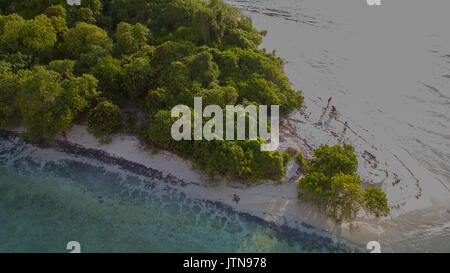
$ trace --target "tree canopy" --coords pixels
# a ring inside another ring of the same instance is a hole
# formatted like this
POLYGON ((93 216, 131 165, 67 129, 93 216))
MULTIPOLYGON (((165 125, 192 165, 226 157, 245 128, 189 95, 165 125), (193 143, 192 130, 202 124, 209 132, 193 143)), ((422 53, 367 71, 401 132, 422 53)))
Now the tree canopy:
MULTIPOLYGON (((138 134, 143 141, 157 149, 170 150, 192 161, 211 176, 219 175, 255 182, 267 179, 280 180, 286 175, 285 164, 291 155, 259 150, 263 140, 251 140, 175 141, 171 135, 171 126, 175 120, 169 111, 178 104, 187 105, 192 113, 194 97, 202 97, 205 104, 225 105, 279 105, 281 114, 286 115, 303 104, 302 92, 291 88, 289 81, 283 73, 283 61, 274 54, 259 48, 265 31, 259 32, 252 26, 252 20, 221 0, 82 0, 80 6, 69 6, 65 0, 2 0, 0 4, 0 128, 9 128, 22 124, 26 126, 28 139, 50 141, 61 131, 70 129, 74 121, 81 116, 87 116, 89 132, 103 140, 111 134, 124 131, 138 134), (124 115, 125 109, 131 105, 136 108, 137 116, 124 115)), ((306 173, 299 181, 299 199, 311 203, 335 219, 342 220, 352 219, 361 207, 378 217, 389 214, 386 196, 379 188, 364 189, 356 173, 357 161, 352 146, 332 146, 324 146, 314 151, 314 159, 306 160, 299 154, 296 159, 306 173)))
POLYGON ((359 210, 363 209, 377 217, 389 215, 390 210, 387 204, 386 194, 381 189, 370 187, 364 190, 360 178, 356 173, 357 167, 357 160, 352 146, 345 144, 342 147, 337 145, 332 147, 325 145, 319 148, 314 151, 314 158, 302 162, 306 165, 306 171, 305 176, 298 181, 299 189, 298 197, 300 201, 308 202, 330 217, 339 221, 349 221, 355 218, 359 210))
POLYGON ((281 152, 260 152, 261 140, 232 141, 228 140, 200 141, 175 141, 171 138, 169 125, 173 120, 168 113, 176 105, 183 104, 193 108, 194 97, 202 97, 205 103, 222 106, 238 104, 247 105, 279 105, 282 113, 286 114, 303 104, 302 92, 291 89, 288 79, 282 74, 283 60, 258 48, 262 41, 262 34, 253 27, 251 19, 241 14, 239 10, 220 0, 203 1, 199 0, 83 0, 80 6, 70 6, 63 0, 24 0, 14 1, 4 0, 0 5, 0 92, 0 127, 5 128, 21 123, 25 125, 29 139, 51 141, 60 131, 68 130, 80 115, 87 117, 89 131, 100 138, 125 130, 123 124, 123 110, 129 105, 136 106, 140 119, 134 122, 140 126, 132 126, 144 141, 156 148, 170 150, 191 160, 212 176, 218 174, 253 181, 268 179, 280 180, 286 172, 281 152))

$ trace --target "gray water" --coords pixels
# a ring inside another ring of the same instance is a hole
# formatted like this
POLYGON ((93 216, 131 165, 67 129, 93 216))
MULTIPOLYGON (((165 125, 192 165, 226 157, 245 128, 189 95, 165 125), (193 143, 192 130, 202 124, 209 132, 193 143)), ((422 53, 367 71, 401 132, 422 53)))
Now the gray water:
POLYGON ((239 8, 252 17, 255 27, 269 31, 262 45, 270 51, 274 49, 286 62, 286 72, 296 88, 303 90, 307 105, 332 96, 334 104, 343 116, 369 131, 381 143, 394 151, 405 151, 424 168, 428 176, 438 180, 450 190, 450 18, 450 0, 382 0, 382 6, 368 6, 365 0, 229 0, 231 4, 239 8))
POLYGON ((266 252, 291 252, 295 253, 316 252, 341 252, 350 250, 343 245, 338 245, 305 232, 301 233, 268 224, 259 219, 234 211, 223 205, 192 199, 171 187, 171 183, 176 180, 153 175, 145 176, 130 170, 117 163, 105 161, 107 157, 99 155, 92 156, 91 151, 68 152, 68 150, 38 147, 15 140, 0 140, 0 252, 70 252, 66 248, 68 242, 75 241, 80 243, 82 252, 266 252))
MULTIPOLYGON (((378 140, 391 148, 405 150, 427 170, 429 175, 450 187, 450 32, 449 1, 383 0, 382 7, 368 7, 365 0, 277 0, 258 0, 237 1, 233 0, 229 2, 251 15, 257 28, 270 30, 263 45, 270 50, 276 49, 278 55, 287 61, 286 70, 295 86, 303 90, 308 103, 314 103, 317 97, 326 98, 333 95, 333 103, 343 115, 350 117, 373 134, 378 140)), ((69 154, 49 148, 39 148, 14 141, 0 141, 0 252, 68 252, 65 245, 70 241, 79 241, 83 252, 335 252, 339 249, 306 234, 289 234, 221 206, 190 198, 170 188, 164 180, 142 177, 112 164, 107 164, 98 159, 69 154)), ((431 251, 449 237, 437 237, 434 241, 428 236, 422 236, 427 239, 426 251, 431 251)))

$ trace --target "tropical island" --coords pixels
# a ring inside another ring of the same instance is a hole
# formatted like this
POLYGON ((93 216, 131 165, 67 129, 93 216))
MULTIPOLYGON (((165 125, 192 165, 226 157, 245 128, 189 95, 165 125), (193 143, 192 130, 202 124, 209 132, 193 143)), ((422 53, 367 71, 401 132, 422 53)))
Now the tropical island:
POLYGON ((194 97, 203 97, 204 104, 227 105, 279 105, 281 115, 286 115, 303 105, 302 92, 291 88, 290 82, 283 72, 283 60, 259 47, 266 32, 259 32, 253 27, 251 19, 221 0, 173 0, 169 1, 129 0, 102 1, 98 0, 82 0, 80 6, 68 6, 65 0, 36 0, 20 1, 4 0, 0 5, 0 129, 10 130, 22 125, 27 129, 21 137, 28 142, 50 142, 77 123, 87 120, 87 131, 107 145, 112 134, 123 133, 138 136, 141 141, 155 150, 167 150, 191 161, 213 180, 217 175, 251 185, 263 183, 267 180, 280 181, 286 176, 286 165, 294 158, 304 174, 298 181, 298 199, 310 204, 337 221, 351 221, 361 209, 377 217, 389 215, 386 193, 375 187, 363 188, 360 177, 356 174, 358 162, 352 146, 345 144, 330 147, 326 145, 314 150, 314 156, 308 159, 300 152, 292 150, 270 152, 260 150, 261 140, 174 141, 170 132, 174 120, 170 111, 174 106, 182 104, 193 108, 194 97))

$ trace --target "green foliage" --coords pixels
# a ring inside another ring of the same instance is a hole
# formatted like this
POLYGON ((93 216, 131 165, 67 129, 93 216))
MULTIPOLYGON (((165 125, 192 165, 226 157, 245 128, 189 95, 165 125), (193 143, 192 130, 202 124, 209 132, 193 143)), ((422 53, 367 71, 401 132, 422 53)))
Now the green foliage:
POLYGON ((23 69, 29 69, 33 63, 33 56, 24 54, 20 53, 22 52, 18 52, 16 53, 6 53, 0 54, 0 60, 4 62, 11 70, 11 71, 16 72, 23 69))
POLYGON ((285 165, 290 161, 292 157, 296 155, 297 151, 294 148, 290 147, 289 148, 288 147, 282 155, 283 157, 284 166, 285 165))
POLYGON ((329 216, 340 221, 350 221, 356 217, 356 215, 360 208, 362 202, 362 198, 363 190, 359 177, 355 174, 351 175, 341 174, 340 175, 336 175, 331 178, 331 186, 328 194, 329 196, 329 201, 327 205, 327 211, 329 216))
POLYGON ((73 75, 74 69, 75 61, 71 60, 54 60, 49 63, 49 69, 50 69, 59 73, 66 77, 70 77, 73 75))
POLYGON ((300 168, 304 169, 305 167, 305 163, 307 162, 305 162, 303 154, 300 152, 298 152, 295 157, 295 159, 297 163, 300 167, 300 168))
POLYGON ((23 70, 19 71, 14 82, 16 90, 19 90, 16 99, 17 105, 26 127, 27 131, 25 136, 31 140, 42 140, 49 141, 60 132, 69 129, 73 120, 79 114, 85 111, 89 108, 91 103, 99 94, 96 90, 97 80, 89 75, 64 79, 61 74, 54 71, 48 70, 41 66, 37 66, 30 70, 23 70))
POLYGON ((84 53, 88 53, 92 48, 96 46, 108 51, 112 50, 113 43, 106 32, 100 28, 94 25, 82 22, 77 23, 75 27, 68 30, 64 37, 64 45, 66 53, 69 58, 79 59, 80 55, 84 53))
POLYGON ((92 46, 87 53, 84 53, 80 54, 80 58, 76 60, 75 67, 74 66, 75 73, 79 75, 84 73, 88 73, 90 72, 92 67, 96 65, 99 59, 105 57, 110 56, 110 52, 107 50, 101 47, 97 46, 92 46))
POLYGON ((18 13, 23 17, 27 19, 31 18, 35 16, 44 12, 49 6, 66 4, 66 0, 2 0, 2 3, 0 5, 0 10, 8 14, 13 13, 18 13))
POLYGON ((371 187, 364 192, 364 204, 366 208, 369 212, 373 214, 377 217, 384 216, 388 216, 390 212, 390 208, 388 207, 386 195, 383 191, 377 188, 371 187))
POLYGON ((311 171, 306 173, 304 177, 297 182, 300 190, 298 194, 298 199, 305 202, 310 203, 318 208, 323 211, 326 211, 328 202, 328 193, 331 187, 331 183, 330 178, 324 175, 323 173, 311 171))
POLYGON ((152 80, 152 67, 150 63, 150 59, 146 57, 138 57, 132 59, 129 63, 124 64, 124 69, 123 86, 127 93, 130 98, 137 98, 147 92, 152 80))
POLYGON ((10 65, 5 62, 0 62, 0 128, 8 128, 12 127, 17 126, 20 121, 20 114, 17 103, 17 83, 18 79, 11 71, 10 65))
POLYGON ((88 8, 81 8, 77 10, 76 10, 74 14, 73 18, 75 22, 83 22, 89 24, 94 24, 96 23, 96 19, 92 10, 88 8))
POLYGON ((186 61, 190 70, 191 74, 191 79, 200 83, 204 88, 208 87, 212 83, 216 82, 218 78, 220 72, 217 65, 213 62, 213 58, 211 54, 207 52, 202 52, 195 55, 190 56, 186 61))
POLYGON ((118 55, 124 54, 125 55, 129 55, 137 52, 147 45, 150 36, 150 32, 148 28, 143 25, 139 23, 132 25, 122 22, 118 26, 115 34, 116 44, 116 50, 118 55))
POLYGON ((0 16, 0 48, 7 52, 12 53, 20 52, 26 54, 32 55, 43 60, 50 58, 53 49, 57 41, 57 31, 54 26, 52 20, 45 15, 39 15, 34 18, 29 20, 25 20, 16 14, 5 16, 0 16))
POLYGON ((181 156, 192 161, 212 177, 216 175, 224 175, 231 178, 257 182, 266 179, 280 180, 285 176, 286 170, 284 166, 283 157, 279 151, 273 152, 262 152, 260 148, 263 141, 259 140, 253 141, 249 140, 243 141, 208 141, 204 140, 200 141, 175 141, 171 135, 171 128, 176 119, 171 117, 170 111, 163 110, 158 112, 150 122, 144 137, 150 144, 157 147, 175 152, 181 156))
POLYGON ((46 16, 50 18, 53 17, 59 17, 66 18, 66 12, 65 8, 61 5, 52 5, 47 8, 44 13, 45 13, 46 16))
POLYGON ((113 101, 117 101, 118 102, 126 98, 126 93, 123 89, 121 84, 124 77, 124 70, 121 61, 112 57, 110 55, 98 59, 97 64, 91 68, 91 72, 99 81, 99 89, 102 90, 105 96, 113 101))
POLYGON ((314 151, 314 158, 304 161, 300 153, 297 156, 297 160, 306 163, 306 175, 298 181, 299 189, 298 199, 313 205, 330 217, 338 221, 350 221, 355 218, 359 210, 363 208, 377 217, 389 215, 389 210, 385 194, 380 189, 370 188, 364 190, 361 184, 360 178, 355 174, 357 166, 357 160, 352 146, 344 144, 344 147, 336 146, 330 147, 326 145, 319 148, 314 151))
MULTIPOLYGON (((89 111, 100 95, 109 101, 98 104, 88 115, 89 130, 104 141, 106 136, 124 129, 119 106, 138 105, 140 128, 146 122, 144 140, 156 147, 171 150, 191 160, 211 175, 222 174, 227 176, 255 181, 270 179, 280 180, 284 175, 286 157, 279 152, 260 152, 261 141, 218 141, 174 142, 170 134, 170 125, 174 122, 169 114, 172 107, 180 103, 192 107, 194 96, 202 96, 204 104, 214 104, 223 107, 237 104, 248 105, 275 104, 280 105, 281 113, 286 114, 303 104, 302 92, 292 90, 288 80, 282 73, 283 60, 258 48, 262 41, 262 35, 252 25, 251 19, 242 15, 237 8, 232 7, 222 0, 116 0, 112 1, 94 0, 81 0, 81 6, 68 6, 65 0, 3 0, 0 8, 0 26, 0 71, 1 75, 0 98, 1 127, 13 126, 22 120, 27 127, 27 134, 32 139, 50 140, 57 132, 70 128, 74 119, 81 114, 89 111)), ((126 131, 135 132, 137 119, 129 118, 127 122, 126 131)))
POLYGON ((200 92, 195 95, 203 98, 203 104, 208 105, 218 105, 222 107, 222 109, 226 107, 226 105, 235 105, 239 96, 235 88, 231 86, 224 86, 224 87, 217 85, 213 85, 211 89, 200 89, 200 92))
POLYGON ((124 118, 121 112, 119 106, 115 105, 108 101, 105 101, 100 103, 93 109, 89 112, 88 121, 88 132, 89 132, 98 138, 103 138, 111 134, 118 133, 122 129, 124 118))
POLYGON ((352 174, 356 172, 358 162, 355 154, 354 153, 354 148, 350 145, 344 144, 343 147, 337 145, 332 147, 327 146, 329 145, 324 145, 314 151, 314 158, 308 161, 308 167, 307 171, 317 171, 323 173, 328 177, 332 177, 333 176, 341 173, 346 174, 352 174))

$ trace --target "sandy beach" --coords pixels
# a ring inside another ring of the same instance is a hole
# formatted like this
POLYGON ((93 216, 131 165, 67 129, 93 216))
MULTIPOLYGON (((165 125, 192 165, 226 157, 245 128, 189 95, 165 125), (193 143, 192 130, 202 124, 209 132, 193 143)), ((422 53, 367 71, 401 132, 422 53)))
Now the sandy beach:
POLYGON ((291 114, 282 122, 280 144, 281 150, 291 147, 310 155, 313 149, 323 144, 338 144, 344 141, 355 146, 359 162, 358 173, 366 185, 380 186, 387 194, 392 213, 389 217, 375 219, 361 213, 352 223, 337 224, 313 208, 297 200, 297 187, 296 182, 302 174, 293 159, 288 165, 288 174, 282 182, 264 181, 259 185, 248 186, 239 181, 230 181, 219 177, 217 182, 212 182, 209 177, 193 167, 192 163, 166 151, 155 153, 149 148, 142 145, 137 137, 123 134, 113 135, 111 144, 101 145, 96 138, 88 133, 85 125, 75 125, 68 133, 68 141, 92 149, 102 150, 115 157, 123 158, 159 171, 166 175, 170 174, 185 182, 183 186, 175 185, 172 186, 194 198, 223 203, 240 212, 245 212, 276 224, 284 225, 302 231, 313 232, 320 236, 330 238, 335 242, 350 241, 364 247, 369 241, 379 241, 386 251, 390 251, 394 245, 408 239, 408 235, 422 232, 428 229, 440 232, 449 228, 450 214, 447 210, 449 202, 447 189, 437 181, 426 180, 417 173, 412 173, 409 165, 402 164, 401 155, 392 154, 387 150, 372 143, 368 131, 365 136, 357 129, 352 129, 352 124, 344 136, 340 133, 343 129, 332 124, 342 125, 337 115, 331 118, 336 122, 328 123, 328 126, 318 125, 315 118, 319 115, 324 115, 325 109, 318 107, 316 113, 312 107, 291 114), (301 137, 294 132, 302 132, 301 137), (420 227, 416 224, 420 221, 420 227))

